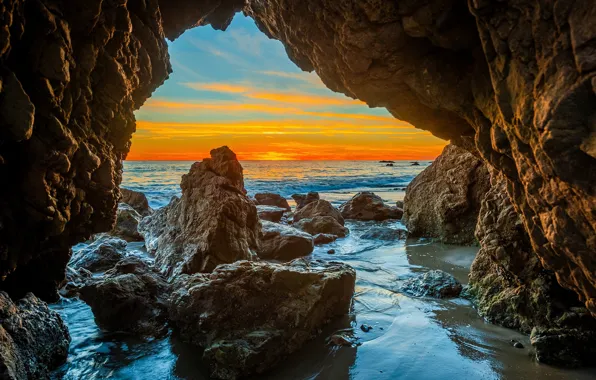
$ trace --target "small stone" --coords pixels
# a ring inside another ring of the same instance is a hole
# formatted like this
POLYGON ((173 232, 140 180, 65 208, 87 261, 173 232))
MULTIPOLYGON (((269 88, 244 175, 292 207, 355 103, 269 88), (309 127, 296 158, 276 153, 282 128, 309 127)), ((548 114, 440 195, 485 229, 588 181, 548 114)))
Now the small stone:
POLYGON ((335 249, 331 249, 326 252, 329 254, 335 254, 336 250, 335 252, 335 249))
POLYGON ((522 349, 524 348, 523 344, 519 342, 515 342, 513 345, 513 347, 517 348, 522 349))
POLYGON ((368 332, 373 329, 373 327, 369 325, 365 324, 362 324, 360 327, 360 329, 364 332, 368 332))

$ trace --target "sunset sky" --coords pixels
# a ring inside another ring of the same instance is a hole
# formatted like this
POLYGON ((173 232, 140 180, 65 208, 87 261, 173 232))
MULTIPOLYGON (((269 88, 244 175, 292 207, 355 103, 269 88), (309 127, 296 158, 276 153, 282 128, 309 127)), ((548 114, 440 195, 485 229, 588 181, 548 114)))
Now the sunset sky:
POLYGON ((210 27, 193 28, 170 45, 170 56, 174 72, 137 113, 137 128, 128 160, 200 160, 213 148, 227 144, 242 160, 351 159, 434 159, 447 143, 394 118, 383 108, 372 109, 363 103, 333 92, 325 87, 315 73, 302 72, 289 60, 281 43, 268 38, 258 30, 252 20, 238 14, 226 32, 215 31, 210 27))

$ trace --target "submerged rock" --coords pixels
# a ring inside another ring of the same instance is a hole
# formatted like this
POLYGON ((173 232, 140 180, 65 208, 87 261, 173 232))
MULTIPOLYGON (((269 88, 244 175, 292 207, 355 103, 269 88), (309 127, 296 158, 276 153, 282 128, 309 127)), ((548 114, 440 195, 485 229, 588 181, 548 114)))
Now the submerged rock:
POLYGON ((407 237, 407 231, 403 229, 398 229, 380 226, 376 226, 371 228, 362 235, 360 239, 373 240, 377 240, 390 241, 406 239, 407 237))
POLYGON ((342 216, 346 219, 366 220, 367 221, 371 220, 380 221, 390 219, 401 219, 403 212, 402 210, 395 207, 386 205, 380 197, 371 192, 359 192, 347 202, 341 205, 339 209, 342 216))
POLYGON ((184 175, 181 182, 182 196, 179 200, 172 200, 169 205, 143 220, 141 231, 149 241, 147 246, 155 249, 155 263, 161 272, 172 278, 182 273, 211 272, 218 264, 229 263, 240 260, 251 260, 255 258, 261 226, 257 214, 256 206, 246 195, 243 178, 243 170, 234 153, 226 146, 211 151, 211 157, 193 164, 188 174, 184 175))
POLYGON ((122 196, 120 202, 126 204, 130 206, 134 209, 143 217, 147 216, 153 213, 152 209, 149 205, 148 201, 144 193, 124 188, 120 188, 122 196))
POLYGON ((302 208, 308 204, 319 200, 320 198, 319 193, 315 192, 310 192, 306 194, 294 194, 291 196, 294 200, 296 203, 296 207, 295 211, 299 211, 302 208))
POLYGON ((254 196, 256 205, 271 206, 281 208, 287 211, 292 210, 285 198, 278 194, 272 193, 258 193, 254 196))
POLYGON ((127 204, 120 203, 117 212, 116 224, 110 233, 110 235, 118 237, 128 241, 142 241, 143 237, 138 230, 139 223, 143 217, 134 208, 127 204))
POLYGON ((464 150, 453 145, 448 145, 437 159, 423 171, 408 185, 404 201, 404 209, 403 222, 406 226, 410 236, 417 237, 430 237, 437 238, 444 243, 453 244, 471 245, 476 243, 474 233, 482 199, 490 187, 489 176, 486 165, 473 155, 464 150))
POLYGON ((334 235, 338 237, 344 237, 348 234, 349 230, 337 221, 338 220, 331 216, 316 216, 314 217, 300 220, 294 223, 293 226, 310 234, 313 235, 323 234, 334 235))
POLYGON ((123 331, 145 336, 159 336, 165 332, 165 325, 167 318, 167 308, 169 293, 169 286, 165 280, 144 261, 136 257, 129 257, 117 263, 114 268, 106 272, 104 276, 84 286, 79 290, 80 298, 91 307, 97 323, 101 328, 111 331, 123 331))
POLYGON ((211 377, 222 379, 231 379, 265 372, 291 353, 300 348, 304 342, 316 336, 322 326, 334 319, 345 314, 350 310, 355 282, 355 271, 345 264, 297 259, 285 265, 262 262, 241 261, 231 264, 218 266, 212 274, 199 274, 179 277, 177 285, 178 289, 172 295, 170 318, 178 328, 182 339, 205 348, 203 359, 208 363, 211 377))
POLYGON ((284 261, 289 261, 304 256, 309 255, 314 250, 313 237, 309 234, 292 227, 266 221, 262 221, 262 233, 260 240, 259 257, 266 259, 274 259, 284 261))
POLYGON ((458 297, 462 290, 462 285, 452 275, 440 270, 432 270, 403 282, 400 290, 416 297, 432 297, 439 298, 458 297))
POLYGON ((125 257, 127 242, 119 238, 116 238, 109 235, 102 234, 95 237, 97 239, 90 244, 78 249, 73 249, 73 254, 68 265, 72 268, 76 270, 83 268, 92 272, 104 271, 111 268, 119 261, 125 257))
POLYGON ((302 219, 313 218, 319 216, 328 216, 334 218, 339 224, 343 226, 345 222, 339 210, 336 208, 329 202, 325 200, 318 200, 309 203, 303 207, 298 211, 294 213, 294 224, 302 219))
POLYGON ((71 339, 67 328, 59 314, 49 309, 47 304, 30 293, 15 303, 10 298, 5 292, 0 292, 0 378, 10 380, 33 379, 49 379, 51 371, 66 361, 69 346, 71 339))
POLYGON ((259 219, 276 223, 280 222, 286 211, 286 209, 274 206, 270 206, 256 205, 257 212, 259 219))

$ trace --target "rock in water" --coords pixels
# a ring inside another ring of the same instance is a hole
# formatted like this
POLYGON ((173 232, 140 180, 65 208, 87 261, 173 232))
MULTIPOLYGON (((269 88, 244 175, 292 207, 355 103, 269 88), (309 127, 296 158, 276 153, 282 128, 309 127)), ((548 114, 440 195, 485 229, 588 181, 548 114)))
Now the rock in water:
POLYGON ((152 209, 149 205, 148 201, 144 193, 124 188, 120 188, 122 196, 120 202, 128 205, 135 209, 142 217, 147 216, 153 213, 152 209))
POLYGON ((432 297, 439 298, 458 297, 462 290, 462 286, 452 275, 440 270, 432 270, 430 271, 407 280, 403 284, 400 290, 417 297, 432 297))
POLYGON ((377 240, 390 241, 406 239, 407 235, 407 231, 403 229, 397 229, 379 226, 376 226, 371 228, 362 235, 360 239, 373 240, 377 240))
POLYGON ((0 378, 10 380, 33 379, 50 379, 50 371, 65 362, 70 344, 70 336, 67 328, 59 314, 49 309, 45 303, 30 293, 15 304, 5 292, 0 292, 0 378))
POLYGON ((280 222, 283 216, 286 209, 274 206, 268 206, 258 205, 256 206, 259 219, 276 223, 280 222))
POLYGON ((417 176, 407 187, 404 203, 404 210, 403 221, 412 237, 432 237, 440 239, 443 243, 470 245, 476 242, 474 233, 482 199, 490 187, 490 179, 486 166, 476 157, 464 150, 453 145, 448 145, 434 162, 417 176))
POLYGON ((309 255, 314 250, 313 237, 309 234, 289 226, 266 221, 262 221, 262 233, 260 240, 259 257, 266 259, 274 259, 282 261, 289 261, 304 256, 309 255))
POLYGON ((278 194, 272 193, 256 193, 255 196, 256 205, 270 206, 274 206, 288 211, 292 210, 285 198, 278 194))
POLYGON ((73 254, 69 266, 76 270, 83 268, 92 272, 103 271, 111 268, 119 261, 125 257, 127 242, 121 239, 102 234, 97 236, 95 241, 90 244, 79 249, 73 249, 73 254))
POLYGON ((177 289, 172 295, 170 318, 179 329, 182 339, 205 348, 203 359, 208 363, 212 378, 231 379, 265 372, 289 354, 300 348, 304 342, 314 337, 322 326, 349 311, 354 290, 355 271, 345 264, 299 259, 284 265, 270 263, 241 261, 231 264, 218 266, 213 273, 183 276, 178 280, 177 289))
POLYGON ((334 235, 337 237, 344 237, 348 234, 349 230, 337 221, 334 217, 330 216, 317 216, 310 218, 302 219, 294 223, 293 226, 306 232, 312 235, 325 234, 330 235, 334 235))
MULTIPOLYGON (((335 241, 339 237, 336 235, 323 233, 319 233, 314 236, 313 240, 315 245, 322 245, 331 243, 335 241)), ((305 221, 307 220, 302 220, 305 221)))
POLYGON ((311 203, 320 199, 319 193, 315 192, 310 192, 306 194, 294 194, 291 196, 294 200, 296 203, 296 207, 295 211, 298 211, 305 206, 310 203, 311 203))
POLYGON ((390 219, 401 219, 403 212, 402 210, 396 207, 386 205, 380 197, 371 192, 359 192, 347 202, 341 205, 339 209, 343 218, 348 219, 365 220, 369 221, 370 220, 380 221, 390 219))
POLYGON ((159 273, 152 270, 147 263, 136 257, 128 257, 121 261, 112 269, 106 272, 104 276, 84 286, 79 290, 80 298, 91 307, 97 323, 101 328, 111 331, 125 331, 144 336, 159 336, 165 332, 165 325, 167 318, 167 303, 169 295, 169 286, 159 273))
POLYGON ((110 234, 110 235, 118 237, 128 241, 142 241, 143 237, 138 230, 138 225, 142 218, 142 216, 132 207, 127 204, 121 203, 118 206, 116 223, 110 234))
POLYGON ((240 260, 254 260, 258 247, 258 239, 261 229, 256 207, 246 195, 243 179, 243 170, 234 153, 226 146, 211 151, 211 157, 193 164, 189 173, 183 176, 181 184, 182 195, 179 201, 173 199, 169 205, 143 220, 141 230, 145 237, 151 240, 150 247, 155 248, 156 266, 170 278, 183 273, 211 272, 218 264, 230 263, 240 260))
POLYGON ((333 218, 340 224, 343 226, 345 222, 339 210, 336 208, 329 202, 325 200, 318 200, 309 203, 303 207, 298 211, 294 214, 294 224, 302 219, 311 218, 318 216, 329 216, 333 218))

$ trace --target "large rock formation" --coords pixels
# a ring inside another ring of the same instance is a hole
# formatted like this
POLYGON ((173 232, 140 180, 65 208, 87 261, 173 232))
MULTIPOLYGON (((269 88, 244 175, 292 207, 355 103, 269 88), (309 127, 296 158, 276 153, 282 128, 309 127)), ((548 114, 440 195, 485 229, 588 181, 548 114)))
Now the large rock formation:
POLYGON ((0 7, 0 80, 2 84, 0 94, 0 176, 8 183, 0 189, 0 276, 3 288, 15 294, 32 290, 51 298, 64 273, 69 246, 95 233, 109 230, 114 222, 122 158, 126 157, 134 124, 133 112, 167 76, 170 69, 164 35, 174 39, 190 27, 211 24, 214 28, 225 29, 237 11, 244 10, 269 37, 282 41, 290 58, 303 70, 315 71, 330 89, 387 109, 398 118, 466 148, 506 176, 512 204, 518 210, 533 247, 543 266, 554 272, 559 283, 577 293, 592 313, 596 314, 596 271, 592 254, 596 251, 596 139, 593 126, 596 113, 596 67, 594 56, 596 29, 596 10, 592 0, 559 1, 541 0, 470 1, 452 0, 407 1, 263 0, 190 1, 142 0, 88 2, 40 0, 6 0, 0 7))
POLYGON ((419 237, 433 237, 450 244, 474 244, 475 240, 474 233, 482 199, 490 187, 490 179, 486 166, 478 159, 471 154, 453 145, 448 145, 434 162, 417 176, 407 187, 404 202, 404 209, 403 222, 408 229, 410 236, 419 237))
POLYGON ((184 175, 181 182, 182 196, 179 200, 174 199, 168 206, 143 219, 140 230, 152 242, 148 245, 156 250, 155 264, 165 274, 170 277, 183 273, 211 272, 218 264, 230 263, 240 260, 251 260, 255 258, 261 226, 254 203, 246 196, 244 187, 243 170, 234 153, 226 146, 211 151, 211 157, 193 164, 188 174, 184 175))
POLYGON ((272 367, 289 354, 297 350, 307 340, 317 335, 323 325, 349 311, 355 283, 355 271, 344 264, 297 259, 286 265, 242 261, 217 267, 211 275, 197 274, 178 278, 177 289, 172 295, 170 318, 180 331, 180 336, 187 341, 205 348, 203 359, 208 363, 211 377, 223 379, 233 379, 263 372, 272 367))
POLYGON ((37 379, 45 379, 50 378, 50 371, 65 362, 70 344, 70 336, 66 326, 58 314, 48 308, 46 304, 30 293, 15 304, 5 292, 0 292, 0 378, 8 380, 37 379))

